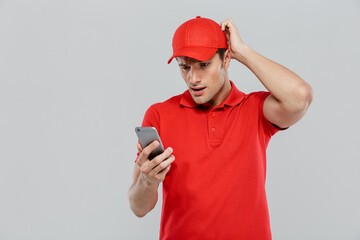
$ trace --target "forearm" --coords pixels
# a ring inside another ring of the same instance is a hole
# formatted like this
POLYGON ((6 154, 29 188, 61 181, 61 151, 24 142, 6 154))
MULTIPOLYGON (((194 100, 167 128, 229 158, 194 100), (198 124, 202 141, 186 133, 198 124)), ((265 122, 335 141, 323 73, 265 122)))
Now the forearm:
POLYGON ((140 178, 142 177, 140 176, 139 176, 136 182, 130 187, 129 194, 129 201, 131 210, 133 211, 135 215, 139 217, 143 217, 144 216, 154 208, 157 202, 158 196, 158 191, 157 191, 159 184, 157 183, 148 183, 140 178))
POLYGON ((286 107, 295 108, 302 108, 306 105, 310 104, 312 96, 312 89, 306 82, 293 72, 285 67, 271 60, 266 58, 258 53, 250 47, 244 44, 239 53, 234 57, 239 61, 249 68, 261 82, 268 91, 271 92, 275 99, 286 107))

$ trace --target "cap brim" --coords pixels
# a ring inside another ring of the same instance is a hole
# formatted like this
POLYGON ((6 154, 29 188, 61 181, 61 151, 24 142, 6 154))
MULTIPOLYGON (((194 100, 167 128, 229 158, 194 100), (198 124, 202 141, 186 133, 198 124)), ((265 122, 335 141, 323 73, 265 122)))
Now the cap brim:
POLYGON ((190 47, 180 48, 175 51, 172 56, 168 61, 168 65, 171 62, 173 58, 178 57, 187 57, 195 59, 201 61, 206 61, 212 58, 217 51, 218 49, 219 48, 201 47, 194 46, 190 47))

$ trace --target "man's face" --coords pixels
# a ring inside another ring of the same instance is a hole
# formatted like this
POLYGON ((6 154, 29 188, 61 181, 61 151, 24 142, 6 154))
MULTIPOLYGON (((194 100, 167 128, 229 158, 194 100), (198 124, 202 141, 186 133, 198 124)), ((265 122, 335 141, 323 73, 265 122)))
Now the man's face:
POLYGON ((215 54, 210 60, 206 61, 199 61, 191 58, 185 57, 178 57, 176 58, 178 62, 180 69, 181 74, 186 83, 190 93, 195 102, 199 104, 209 103, 214 106, 220 104, 223 97, 224 85, 227 75, 226 68, 222 62, 218 54, 215 54))

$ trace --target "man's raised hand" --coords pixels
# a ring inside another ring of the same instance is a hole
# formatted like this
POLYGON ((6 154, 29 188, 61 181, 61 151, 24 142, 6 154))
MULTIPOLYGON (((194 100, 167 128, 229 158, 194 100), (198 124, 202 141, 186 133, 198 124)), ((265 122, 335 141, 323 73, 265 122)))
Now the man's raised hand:
POLYGON ((242 52, 244 47, 246 47, 240 36, 239 32, 237 28, 234 23, 232 18, 228 18, 220 23, 221 30, 225 32, 228 42, 228 48, 232 59, 235 59, 243 63, 243 59, 241 55, 242 52))

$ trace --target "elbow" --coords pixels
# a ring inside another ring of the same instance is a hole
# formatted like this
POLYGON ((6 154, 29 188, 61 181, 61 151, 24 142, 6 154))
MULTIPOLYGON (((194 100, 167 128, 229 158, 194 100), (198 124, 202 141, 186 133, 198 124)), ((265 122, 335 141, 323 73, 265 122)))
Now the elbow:
POLYGON ((139 218, 143 218, 147 213, 138 211, 134 210, 136 209, 131 208, 131 209, 135 216, 139 218))
POLYGON ((305 83, 297 87, 295 94, 294 92, 295 100, 293 106, 293 110, 296 112, 303 112, 307 111, 313 100, 313 90, 311 86, 309 84, 305 83))
POLYGON ((306 104, 309 107, 313 100, 313 91, 312 87, 308 84, 307 84, 305 85, 300 88, 301 95, 303 99, 303 100, 306 104))
POLYGON ((130 208, 136 217, 141 218, 145 217, 154 207, 155 206, 150 207, 152 206, 144 206, 138 205, 135 203, 131 203, 130 201, 130 208))
POLYGON ((130 208, 136 217, 141 218, 143 218, 148 212, 149 211, 144 211, 144 210, 139 208, 139 207, 134 206, 134 205, 130 200, 130 208))

